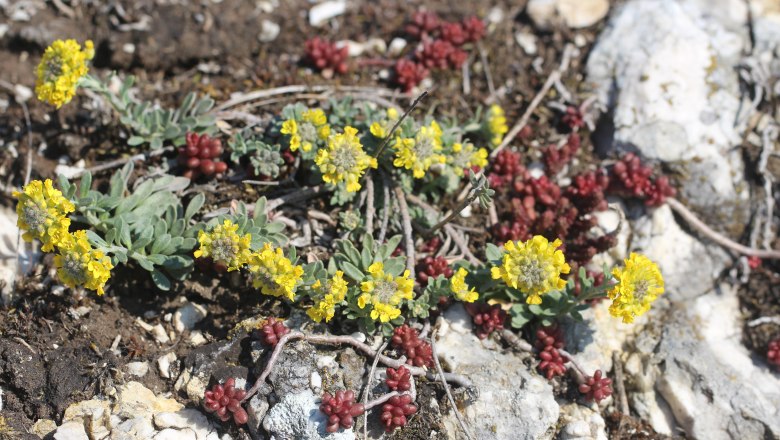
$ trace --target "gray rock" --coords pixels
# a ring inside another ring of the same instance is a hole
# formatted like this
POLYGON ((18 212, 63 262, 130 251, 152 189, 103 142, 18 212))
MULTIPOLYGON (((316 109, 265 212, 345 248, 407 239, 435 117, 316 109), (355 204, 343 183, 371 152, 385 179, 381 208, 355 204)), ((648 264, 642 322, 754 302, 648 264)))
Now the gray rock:
POLYGON ((145 361, 141 362, 140 360, 136 362, 130 362, 126 365, 127 373, 132 376, 141 377, 145 376, 149 370, 149 363, 145 361))
POLYGON ((594 25, 606 16, 609 10, 609 0, 529 0, 526 11, 537 27, 544 30, 550 29, 555 25, 557 21, 561 21, 571 28, 582 28, 594 25))
POLYGON ((607 436, 605 431, 606 425, 604 420, 599 413, 589 408, 575 404, 568 404, 561 407, 561 418, 560 422, 562 426, 557 440, 607 440, 607 436))
POLYGON ((175 430, 177 429, 164 429, 156 434, 153 438, 155 440, 197 440, 195 432, 190 429, 175 430))
POLYGON ((150 419, 142 417, 136 417, 124 421, 116 425, 116 426, 112 431, 112 439, 133 439, 150 438, 154 435, 155 430, 150 419))
POLYGON ((731 12, 723 12, 739 3, 732 0, 634 0, 628 2, 614 14, 590 56, 587 64, 588 80, 593 84, 600 103, 610 110, 597 133, 597 148, 603 152, 612 150, 637 151, 647 158, 665 163, 680 177, 680 197, 716 228, 735 236, 741 233, 747 213, 747 189, 742 182, 743 164, 739 149, 733 147, 740 144, 744 126, 738 117, 742 103, 736 67, 749 40, 743 23, 738 27, 731 12))
POLYGON ((269 376, 269 379, 273 387, 275 393, 279 396, 283 396, 289 393, 296 393, 309 388, 310 380, 312 373, 316 372, 315 351, 314 347, 309 343, 302 341, 296 341, 295 343, 287 344, 282 352, 269 376))
POLYGON ((270 435, 271 440, 317 440, 321 439, 334 440, 352 440, 356 438, 352 429, 340 431, 328 434, 325 430, 327 418, 319 409, 319 400, 310 390, 306 389, 296 394, 291 393, 284 396, 281 401, 272 407, 263 421, 263 426, 270 435))
POLYGON ((182 430, 183 429, 188 429, 192 431, 198 440, 205 440, 208 435, 216 429, 209 421, 205 414, 197 409, 191 408, 187 408, 174 412, 165 412, 155 414, 153 418, 154 424, 157 429, 164 429, 169 428, 182 430))
POLYGON ((679 306, 665 324, 657 355, 661 368, 657 389, 670 406, 677 422, 690 437, 710 440, 780 438, 780 379, 761 362, 757 365, 741 342, 738 299, 735 292, 723 284, 720 289, 679 306))
POLYGON ((248 403, 245 407, 248 415, 248 420, 247 425, 251 435, 255 438, 262 438, 263 434, 261 428, 262 422, 269 408, 269 404, 261 388, 261 391, 250 399, 248 403))
POLYGON ((89 440, 83 424, 76 422, 68 422, 60 426, 54 434, 53 436, 55 440, 89 440))
POLYGON ((180 333, 186 330, 193 330, 196 324, 202 320, 207 316, 208 312, 202 305, 189 302, 177 309, 173 316, 173 324, 176 331, 180 333))
POLYGON ((346 12, 347 2, 344 0, 333 0, 320 3, 312 7, 309 12, 309 22, 311 26, 317 27, 323 25, 330 19, 343 14, 346 12))
MULTIPOLYGON (((551 385, 542 377, 533 372, 524 364, 521 356, 513 353, 506 353, 486 347, 471 331, 471 322, 462 306, 457 304, 445 312, 440 328, 437 349, 443 361, 453 368, 454 372, 468 376, 479 394, 477 399, 461 411, 475 437, 480 439, 535 440, 552 438, 559 415, 559 406, 555 399, 551 385)), ((454 414, 450 411, 443 420, 449 438, 459 438, 460 429, 454 414)))
POLYGON ((264 19, 261 23, 261 29, 257 39, 261 42, 266 43, 274 41, 280 33, 281 29, 280 25, 270 20, 264 19))

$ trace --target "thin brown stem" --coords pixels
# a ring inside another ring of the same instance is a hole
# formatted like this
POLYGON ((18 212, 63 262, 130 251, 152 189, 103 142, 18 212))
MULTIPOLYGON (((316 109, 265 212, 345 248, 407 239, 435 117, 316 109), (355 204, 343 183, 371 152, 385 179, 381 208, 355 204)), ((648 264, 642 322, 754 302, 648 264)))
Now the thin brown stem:
POLYGON ((700 232, 720 245, 738 253, 750 256, 769 259, 780 259, 780 251, 772 250, 755 249, 735 242, 719 233, 715 231, 706 224, 684 205, 674 198, 667 198, 666 202, 670 207, 673 210, 686 220, 690 225, 695 227, 700 232))
POLYGON ((430 339, 430 343, 432 351, 433 360, 446 394, 461 428, 468 439, 472 440, 473 438, 467 427, 457 406, 448 384, 445 378, 444 373, 438 358, 435 341, 436 331, 434 330, 430 339))
POLYGON ((503 329, 501 333, 501 337, 514 349, 519 351, 523 351, 533 353, 534 349, 532 345, 523 339, 517 336, 515 333, 508 329, 503 329))
POLYGON ((624 382, 623 365, 618 352, 613 350, 612 356, 615 378, 615 387, 619 398, 620 410, 622 414, 629 415, 629 408, 627 396, 624 382))
MULTIPOLYGON (((298 331, 292 331, 280 338, 270 357, 265 368, 255 383, 248 391, 242 403, 251 398, 259 389, 266 380, 284 347, 289 341, 301 339, 314 344, 333 345, 349 345, 369 357, 376 357, 380 363, 388 367, 397 368, 404 365, 413 376, 424 376, 431 380, 436 379, 432 373, 423 368, 405 364, 405 359, 396 359, 383 355, 366 344, 350 336, 305 334, 298 331)), ((452 373, 444 373, 445 381, 461 386, 468 387, 473 384, 464 376, 452 373)))
MULTIPOLYGON (((363 392, 363 398, 361 399, 363 402, 365 410, 363 414, 363 435, 366 440, 367 438, 367 419, 368 399, 374 374, 376 370, 379 360, 378 356, 374 356, 374 359, 367 378, 366 385, 363 392)), ((388 344, 385 340, 380 347, 377 352, 378 354, 382 353, 388 344)))
POLYGON ((399 205, 402 221, 403 233, 405 242, 405 246, 407 265, 406 263, 407 269, 410 273, 411 278, 415 278, 415 257, 414 240, 413 240, 411 219, 408 208, 405 195, 401 187, 397 186, 394 189, 399 205))
POLYGON ((410 113, 418 104, 422 99, 428 95, 428 90, 424 91, 416 98, 399 119, 393 126, 374 155, 375 158, 379 158, 384 149, 388 144, 393 135, 397 129, 404 120, 410 113))
POLYGON ((366 194, 366 230, 369 234, 373 236, 374 226, 375 211, 374 198, 374 184, 373 177, 370 172, 366 174, 366 184, 365 188, 366 194))
POLYGON ((522 130, 528 123, 532 114, 542 101, 549 91, 560 78, 564 71, 568 69, 569 64, 574 48, 572 44, 567 44, 564 49, 561 62, 558 68, 551 73, 518 122, 511 128, 498 147, 490 153, 490 158, 495 158, 499 152, 508 146, 512 141, 522 130))

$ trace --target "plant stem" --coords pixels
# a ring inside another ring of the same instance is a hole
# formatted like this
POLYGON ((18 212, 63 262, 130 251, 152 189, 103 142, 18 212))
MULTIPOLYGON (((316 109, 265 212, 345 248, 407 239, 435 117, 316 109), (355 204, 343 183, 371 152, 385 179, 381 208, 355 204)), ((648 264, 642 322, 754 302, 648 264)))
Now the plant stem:
POLYGON ((408 108, 394 125, 374 155, 375 159, 379 157, 389 142, 395 132, 403 121, 418 104, 422 99, 428 95, 428 91, 426 90, 421 93, 413 102, 409 108, 408 108))

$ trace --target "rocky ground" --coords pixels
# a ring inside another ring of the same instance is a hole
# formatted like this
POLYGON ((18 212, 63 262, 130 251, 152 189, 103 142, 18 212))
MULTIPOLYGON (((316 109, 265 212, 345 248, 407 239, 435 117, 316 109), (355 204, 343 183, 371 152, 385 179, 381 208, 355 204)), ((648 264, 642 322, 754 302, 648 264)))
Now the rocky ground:
MULTIPOLYGON (((204 390, 213 382, 237 376, 240 387, 260 373, 269 349, 238 331, 258 316, 287 316, 290 328, 309 328, 304 315, 250 294, 227 279, 195 278, 175 294, 161 295, 131 273, 119 273, 114 291, 101 298, 77 295, 53 283, 32 249, 18 249, 11 189, 23 181, 27 150, 25 114, 29 105, 35 176, 52 177, 56 168, 91 166, 128 154, 120 148, 123 136, 95 97, 81 96, 78 104, 55 113, 30 98, 34 66, 47 43, 57 37, 91 38, 97 43, 96 69, 136 74, 144 85, 138 92, 168 104, 192 90, 208 93, 221 103, 233 92, 295 84, 363 85, 387 90, 387 69, 360 67, 344 78, 323 78, 298 64, 304 39, 312 33, 352 42, 370 54, 400 37, 395 31, 419 5, 453 16, 475 13, 490 23, 483 49, 488 61, 472 55, 471 93, 464 94, 462 75, 433 77, 432 106, 447 114, 470 111, 468 102, 501 102, 513 124, 570 47, 575 52, 548 100, 568 89, 594 108, 586 162, 609 160, 618 151, 638 152, 674 179, 679 199, 718 233, 754 248, 780 249, 776 234, 780 197, 780 107, 780 7, 775 0, 534 0, 515 2, 389 2, 162 1, 118 2, 0 0, 0 171, 3 187, 0 246, 5 303, 0 321, 0 438, 110 439, 360 439, 363 427, 325 436, 324 417, 316 408, 324 387, 361 389, 372 362, 350 348, 328 348, 301 341, 288 346, 264 389, 249 402, 247 429, 222 425, 200 409, 204 390), (11 290, 17 271, 27 275, 11 290)), ((658 263, 666 281, 666 292, 650 312, 629 325, 610 318, 605 302, 585 311, 585 322, 564 322, 568 350, 588 372, 601 368, 625 388, 627 409, 618 394, 598 404, 584 402, 564 379, 548 380, 538 374, 531 354, 514 351, 497 338, 477 339, 463 306, 451 306, 436 322, 436 344, 444 369, 469 377, 473 386, 454 388, 455 409, 438 381, 417 381, 419 413, 405 429, 385 437, 401 439, 461 439, 457 410, 476 439, 594 439, 621 438, 780 439, 780 375, 765 360, 766 344, 780 335, 780 264, 775 260, 752 261, 722 246, 666 204, 654 209, 615 198, 620 213, 606 212, 599 222, 607 231, 622 226, 617 245, 594 262, 614 263, 639 250, 658 263)), ((534 121, 543 144, 550 110, 542 104, 534 121)), ((384 430, 368 422, 369 437, 380 438, 384 430)), ((390 95, 406 106, 409 96, 390 95)))

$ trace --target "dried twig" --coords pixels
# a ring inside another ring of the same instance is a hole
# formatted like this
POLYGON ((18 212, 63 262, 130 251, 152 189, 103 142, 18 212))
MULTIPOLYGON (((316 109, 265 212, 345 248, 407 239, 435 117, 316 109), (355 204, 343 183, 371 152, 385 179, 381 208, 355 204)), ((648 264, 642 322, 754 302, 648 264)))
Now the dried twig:
POLYGON ((370 172, 366 174, 366 181, 365 190, 367 195, 366 200, 366 230, 369 234, 373 236, 374 226, 375 209, 374 202, 374 184, 373 177, 370 172))
POLYGON ((439 361, 435 342, 436 330, 433 330, 430 341, 434 363, 444 389, 450 403, 453 411, 465 435, 470 440, 474 438, 469 431, 459 411, 450 389, 445 378, 443 370, 439 361))
MULTIPOLYGON (((369 372, 365 388, 363 392, 363 396, 362 400, 365 408, 367 408, 368 404, 368 396, 369 396, 374 374, 376 370, 379 360, 378 356, 374 356, 373 362, 369 372)), ((364 439, 368 439, 367 432, 367 410, 365 410, 363 416, 363 433, 364 439)), ((381 354, 388 344, 388 341, 384 341, 376 353, 381 354)))
POLYGON ((765 324, 772 324, 780 326, 780 316, 774 316, 770 317, 761 317, 747 322, 748 327, 753 327, 765 324))
POLYGON ((415 257, 414 240, 412 234, 411 218, 409 213, 405 195, 401 187, 396 186, 394 189, 398 202, 402 220, 403 233, 405 242, 405 248, 407 264, 407 270, 409 270, 411 278, 414 279, 415 275, 415 257))
POLYGON ((391 199, 391 195, 389 189, 391 184, 389 179, 385 173, 381 171, 383 196, 383 210, 382 217, 378 239, 378 243, 383 243, 385 239, 389 223, 391 199))
POLYGON ((377 158, 380 156, 384 149, 388 144, 393 135, 400 125, 405 119, 414 109, 422 99, 428 95, 428 91, 426 89, 417 97, 402 115, 399 119, 393 126, 375 153, 373 157, 377 158))
POLYGON ((331 93, 357 93, 372 94, 376 96, 383 96, 390 97, 397 96, 397 92, 387 89, 372 87, 350 86, 339 86, 341 87, 327 86, 291 85, 269 89, 259 90, 247 93, 240 93, 214 108, 213 112, 217 112, 256 100, 268 98, 284 94, 299 93, 307 92, 312 93, 330 92, 331 93))
POLYGON ((531 116, 535 110, 541 103, 543 99, 555 83, 568 68, 570 60, 574 51, 574 46, 568 43, 564 49, 561 62, 558 68, 551 73, 518 122, 511 128, 497 148, 490 153, 490 158, 495 158, 502 149, 506 148, 527 124, 531 116))
POLYGON ((496 93, 491 71, 486 52, 481 44, 477 44, 477 48, 480 56, 490 95, 489 94, 488 100, 491 101, 494 99, 496 93))
POLYGON ((617 351, 613 351, 612 356, 615 379, 615 385, 619 400, 621 414, 629 414, 629 408, 624 381, 623 368, 622 362, 617 351))
POLYGON ((501 337, 514 349, 520 351, 531 352, 531 353, 535 351, 532 345, 523 339, 517 336, 515 333, 508 329, 503 329, 501 333, 501 337))
POLYGON ((174 147, 167 147, 151 151, 146 153, 142 153, 127 157, 110 161, 87 169, 82 170, 74 174, 72 177, 74 179, 82 177, 87 171, 93 174, 107 170, 120 167, 130 162, 135 162, 147 160, 150 158, 161 155, 168 152, 173 151, 174 147))
MULTIPOLYGON (((364 343, 350 336, 325 335, 305 334, 299 331, 291 331, 279 340, 266 364, 265 368, 255 383, 248 391, 242 403, 248 400, 256 394, 267 378, 286 344, 292 340, 301 339, 315 344, 334 345, 349 345, 367 356, 375 357, 384 365, 393 368, 406 367, 413 376, 424 376, 431 380, 435 380, 435 375, 420 367, 406 364, 404 359, 396 359, 383 355, 364 343)), ((454 373, 445 373, 444 376, 447 382, 467 387, 472 385, 468 378, 454 373)))
MULTIPOLYGON (((286 194, 277 198, 268 200, 266 204, 266 213, 271 211, 285 204, 296 203, 321 195, 328 193, 329 191, 322 186, 317 186, 307 188, 286 194)), ((253 209, 254 205, 250 205, 247 209, 253 209)))
POLYGON ((780 259, 780 251, 772 250, 754 249, 735 242, 712 229, 701 220, 691 211, 680 202, 674 198, 666 198, 666 203, 676 212, 692 226, 709 238, 720 245, 738 253, 750 256, 769 259, 780 259))
POLYGON ((588 375, 584 369, 575 359, 571 354, 563 349, 558 349, 559 354, 568 361, 571 371, 572 367, 578 382, 582 383, 588 375))

